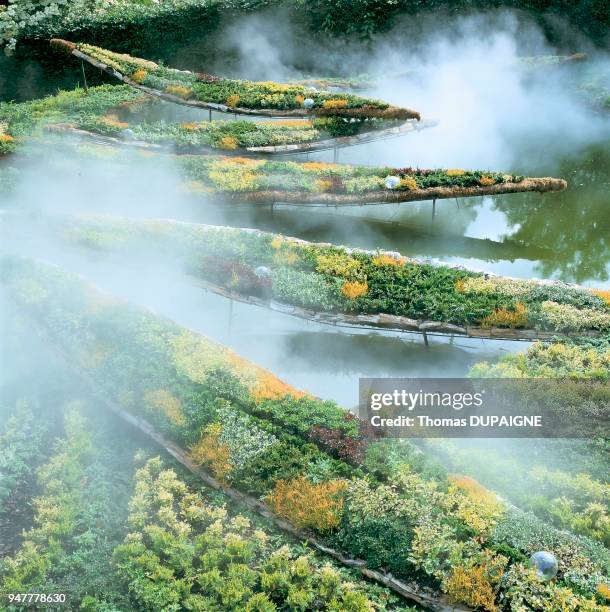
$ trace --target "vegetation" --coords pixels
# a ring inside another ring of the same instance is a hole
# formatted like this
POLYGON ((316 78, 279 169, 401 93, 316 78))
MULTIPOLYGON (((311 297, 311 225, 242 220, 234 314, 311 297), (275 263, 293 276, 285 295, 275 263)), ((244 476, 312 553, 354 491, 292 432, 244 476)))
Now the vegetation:
POLYGON ((150 460, 136 474, 135 493, 130 503, 129 530, 124 543, 115 550, 115 559, 121 582, 129 592, 132 605, 139 610, 194 610, 261 611, 318 609, 322 610, 363 612, 386 609, 386 606, 374 605, 359 585, 345 581, 340 573, 328 564, 322 566, 310 555, 296 555, 294 549, 287 545, 279 546, 265 531, 256 528, 247 517, 240 515, 228 516, 226 507, 209 505, 198 494, 191 492, 172 470, 165 469, 159 458, 150 460))
MULTIPOLYGON (((39 0, 27 0, 23 2, 11 2, 6 6, 0 6, 0 40, 10 52, 15 49, 18 40, 24 38, 47 39, 59 33, 78 32, 82 35, 88 33, 95 39, 101 37, 123 43, 128 39, 132 45, 151 43, 153 38, 158 45, 162 31, 158 26, 165 22, 168 34, 175 37, 177 32, 185 33, 188 29, 198 26, 208 29, 218 23, 220 4, 209 0, 173 0, 162 3, 150 3, 133 0, 123 0, 116 2, 105 0, 79 0, 71 2, 60 0, 52 3, 39 0)), ((234 3, 237 8, 247 9, 249 2, 245 0, 240 8, 239 1, 234 3)))
POLYGON ((121 498, 121 489, 111 482, 113 464, 104 457, 104 463, 100 462, 101 449, 96 448, 79 406, 72 404, 66 408, 64 435, 54 443, 52 456, 39 468, 37 473, 39 493, 33 502, 35 513, 33 526, 25 532, 21 546, 13 556, 5 557, 0 563, 0 591, 8 610, 22 609, 24 602, 8 602, 5 594, 36 593, 62 593, 69 603, 84 601, 91 590, 106 593, 109 598, 116 592, 113 586, 114 575, 109 564, 113 543, 123 516, 115 505, 121 498))
POLYGON ((292 114, 354 118, 378 117, 388 119, 420 119, 418 112, 391 106, 383 101, 364 98, 352 94, 342 93, 322 92, 299 85, 229 79, 206 74, 168 68, 151 61, 114 52, 90 45, 54 39, 51 43, 54 49, 69 53, 75 50, 112 69, 115 73, 127 78, 130 84, 143 86, 160 94, 169 94, 174 101, 198 102, 218 105, 218 110, 227 110, 233 112, 263 111, 270 110, 292 112, 292 114))
MULTIPOLYGON (((496 444, 494 449, 485 443, 458 443, 446 440, 428 440, 425 445, 442 457, 445 464, 458 471, 468 465, 470 471, 488 485, 508 496, 522 508, 529 510, 545 521, 578 534, 583 534, 610 547, 610 488, 607 477, 608 440, 600 430, 599 438, 586 440, 556 440, 514 441, 506 448, 496 444), (554 469, 528 462, 534 452, 547 454, 553 457, 554 469)), ((472 368, 471 377, 489 377, 576 380, 585 384, 570 389, 563 387, 561 399, 584 415, 589 403, 596 411, 608 409, 607 382, 610 378, 610 352, 609 335, 594 341, 559 341, 548 344, 536 343, 525 353, 504 356, 497 364, 479 363, 472 368), (591 396, 582 391, 586 389, 592 392, 591 396), (570 398, 570 391, 578 393, 570 398)))
POLYGON ((363 557, 371 568, 385 568, 403 579, 427 582, 465 603, 494 601, 506 607, 517 607, 522 600, 537 602, 538 609, 555 610, 558 601, 572 601, 574 606, 589 610, 604 610, 598 586, 606 584, 610 561, 608 550, 586 538, 560 532, 529 515, 510 509, 492 494, 469 479, 449 479, 400 441, 371 441, 359 421, 332 403, 311 399, 224 348, 157 316, 102 296, 80 280, 56 268, 11 258, 3 260, 2 279, 16 303, 43 322, 50 339, 72 360, 76 359, 109 399, 130 412, 141 415, 182 446, 196 449, 200 439, 214 435, 218 456, 205 456, 206 465, 213 473, 217 460, 232 467, 220 469, 227 484, 268 499, 278 510, 294 519, 294 479, 307 479, 314 485, 324 483, 313 499, 320 499, 320 522, 310 526, 324 538, 353 556, 363 557), (558 581, 542 585, 525 567, 523 559, 540 548, 556 553, 561 565, 558 581), (364 453, 353 454, 353 440, 364 440, 364 453), (246 455, 234 456, 235 449, 247 449, 246 455), (336 433, 333 437, 322 435, 319 428, 336 433))
MULTIPOLYGON (((18 498, 25 507, 34 507, 34 515, 20 522, 13 513, 8 528, 25 527, 25 541, 19 546, 6 546, 1 514, 0 592, 3 610, 19 610, 29 606, 17 598, 11 606, 5 589, 18 587, 10 581, 21 571, 20 588, 67 595, 64 604, 47 601, 45 608, 65 608, 101 612, 134 612, 143 610, 178 609, 150 601, 181 598, 182 610, 207 601, 208 609, 244 610, 243 595, 254 592, 254 602, 264 602, 263 610, 300 609, 296 603, 291 607, 287 602, 305 602, 312 594, 327 603, 326 610, 412 611, 391 591, 363 580, 353 571, 332 564, 299 543, 281 535, 260 517, 225 505, 225 496, 206 487, 172 458, 146 460, 159 451, 153 441, 127 434, 124 423, 98 403, 95 389, 85 384, 65 362, 56 362, 54 349, 38 337, 21 314, 9 307, 10 329, 4 338, 7 345, 14 345, 13 359, 4 370, 0 386, 3 399, 15 401, 0 407, 0 415, 15 426, 23 416, 23 433, 30 432, 31 415, 41 423, 53 422, 53 429, 46 428, 43 445, 32 465, 40 485, 18 498), (39 525, 57 535, 57 524, 67 527, 46 546, 39 525), (148 554, 134 556, 134 543, 140 538, 148 554), (49 568, 47 548, 52 549, 56 563, 49 568), (35 543, 36 558, 26 553, 39 537, 42 543, 35 543), (207 583, 198 582, 194 576, 204 574, 208 568, 207 583), (36 363, 37 377, 33 382, 30 374, 36 363), (149 572, 155 559, 157 574, 149 572), (71 399, 76 395, 83 400, 77 404, 71 399), (149 596, 149 607, 145 606, 144 593, 149 596), (177 510, 173 521, 171 509, 177 510)), ((169 403, 166 394, 150 394, 150 402, 169 403)))
MULTIPOLYGON (((187 271, 207 281, 246 296, 252 295, 318 311, 366 314, 384 313, 413 319, 485 327, 523 328, 568 332, 595 330, 602 332, 610 331, 610 303, 603 292, 558 282, 543 282, 490 276, 453 266, 423 263, 394 253, 361 251, 328 245, 311 243, 263 232, 165 221, 146 221, 84 216, 49 218, 44 222, 53 224, 56 231, 66 242, 93 248, 127 252, 153 243, 156 250, 162 245, 170 257, 178 257, 187 271), (267 274, 256 274, 262 265, 267 274)), ((585 362, 592 364, 598 362, 591 357, 585 362)))
MULTIPOLYGON (((11 322, 3 327, 0 354, 0 609, 14 612, 29 606, 16 593, 64 593, 67 600, 38 602, 92 612, 215 610, 262 612, 317 609, 332 612, 410 611, 401 598, 366 580, 374 569, 426 598, 483 611, 600 612, 610 604, 610 531, 607 423, 588 439, 520 440, 509 444, 381 439, 369 424, 334 404, 298 390, 226 348, 153 313, 113 299, 59 267, 2 255, 0 259, 0 308, 9 307, 11 322), (551 581, 539 580, 528 558, 541 549, 556 555, 559 572, 551 581), (173 459, 149 458, 150 433, 193 471, 187 474, 173 459), (355 566, 352 571, 327 561, 321 552, 355 566), (141 432, 127 434, 116 409, 141 432)), ((482 5, 472 1, 426 4, 405 0, 307 1, 247 0, 0 0, 0 45, 12 52, 19 41, 45 40, 57 34, 79 42, 53 41, 54 48, 105 65, 128 85, 93 87, 20 104, 0 103, 0 157, 33 143, 26 155, 0 160, 0 190, 10 189, 26 164, 48 157, 52 132, 79 130, 104 136, 105 148, 77 145, 86 164, 100 154, 123 165, 134 157, 107 146, 113 140, 170 147, 181 153, 224 150, 229 157, 135 153, 143 163, 115 185, 130 190, 147 172, 169 162, 179 169, 194 200, 217 199, 248 202, 377 202, 520 191, 562 190, 566 181, 462 169, 374 168, 321 163, 270 162, 235 156, 244 148, 307 143, 374 130, 419 117, 417 112, 346 93, 317 91, 313 86, 357 88, 376 76, 287 83, 240 81, 168 68, 177 46, 194 51, 188 40, 201 42, 186 63, 206 56, 202 36, 244 11, 289 5, 297 27, 323 34, 304 47, 325 49, 324 34, 368 37, 391 28, 409 37, 408 19, 421 25, 424 12, 446 10, 452 18, 482 5), (173 102, 243 114, 298 117, 279 121, 169 122, 146 118, 148 99, 137 87, 173 102)), ((471 369, 472 377, 513 378, 538 394, 550 385, 552 405, 589 424, 602 421, 610 404, 610 292, 554 282, 518 280, 413 260, 396 253, 315 244, 263 232, 168 222, 33 214, 50 235, 72 245, 118 252, 124 261, 153 245, 161 260, 174 259, 203 285, 234 297, 307 309, 321 319, 398 321, 408 327, 432 321, 461 333, 465 327, 540 330, 542 337, 558 334, 554 341, 471 369)), ((607 228, 578 207, 571 224, 525 196, 505 211, 519 244, 556 244, 553 261, 565 278, 605 279, 607 228), (578 234, 582 249, 564 235, 578 234)), ((610 20, 599 0, 569 5, 522 1, 500 4, 532 11, 551 28, 560 29, 545 13, 558 11, 601 41, 610 20)), ((565 86, 600 108, 608 107, 608 75, 595 66, 566 76, 565 86)), ((62 149, 52 149, 53 181, 75 174, 74 165, 62 149)), ((567 58, 547 57, 518 61, 521 77, 535 64, 553 66, 567 58)), ((592 181, 567 167, 561 171, 580 187, 592 181)))
POLYGON ((505 356, 494 365, 486 362, 475 365, 470 372, 473 377, 492 377, 573 378, 581 379, 585 381, 599 379, 606 381, 610 378, 610 350, 609 337, 606 335, 597 341, 565 342, 557 342, 548 344, 536 343, 524 354, 513 354, 505 356))
POLYGON ((28 137, 42 135, 46 129, 56 126, 77 128, 99 134, 147 143, 167 145, 180 151, 198 149, 204 147, 229 151, 243 148, 306 143, 388 127, 392 123, 375 119, 350 122, 340 118, 297 119, 282 121, 227 121, 168 123, 164 121, 148 121, 138 119, 143 106, 151 104, 151 98, 143 95, 128 86, 105 86, 91 88, 86 92, 81 89, 65 92, 39 100, 15 104, 0 102, 0 155, 14 152, 28 137))
POLYGON ((488 486, 507 496, 521 508, 532 512, 544 521, 577 534, 585 535, 610 547, 610 517, 608 511, 610 500, 610 486, 604 473, 604 464, 602 456, 597 466, 600 473, 596 479, 582 469, 582 459, 577 465, 577 471, 561 464, 561 452, 567 449, 574 462, 574 452, 579 452, 580 456, 595 455, 595 450, 589 442, 570 440, 555 444, 554 452, 548 441, 536 441, 535 446, 529 441, 512 440, 506 449, 497 444, 494 449, 485 441, 466 442, 437 439, 428 439, 425 444, 427 451, 435 452, 451 470, 459 472, 468 471, 488 486), (558 456, 555 469, 531 463, 526 459, 542 446, 554 458, 558 456))
POLYGON ((437 18, 443 11, 453 18, 457 15, 468 15, 475 11, 494 9, 516 9, 526 12, 530 17, 534 17, 545 29, 549 36, 553 36, 553 16, 559 12, 568 20, 600 44, 604 44, 610 20, 606 4, 601 0, 595 0, 585 3, 579 2, 568 4, 551 0, 543 2, 532 0, 502 0, 493 2, 476 0, 452 0, 448 2, 436 1, 423 3, 416 0, 399 0, 389 3, 383 0, 339 0, 330 5, 322 0, 298 0, 299 9, 305 10, 310 20, 310 29, 323 31, 334 36, 355 35, 366 38, 373 36, 377 33, 387 31, 418 12, 421 19, 429 12, 437 18))
MULTIPOLYGON (((126 516, 130 478, 120 484, 107 467, 114 460, 106 455, 117 451, 106 422, 96 417, 96 434, 81 408, 72 403, 65 409, 65 431, 55 443, 52 455, 38 470, 40 493, 33 502, 35 509, 34 526, 25 532, 23 543, 15 554, 0 561, 0 587, 4 610, 19 610, 25 605, 22 600, 7 601, 6 594, 62 592, 66 602, 49 600, 46 607, 56 604, 93 612, 196 609, 255 610, 303 609, 316 600, 320 609, 337 611, 410 610, 386 590, 358 579, 346 570, 341 570, 253 523, 250 518, 230 512, 217 498, 210 501, 195 492, 158 458, 148 460, 135 474, 133 496, 126 516)), ((19 408, 12 417, 13 421, 24 412, 19 408)), ((143 453, 139 452, 136 461, 141 461, 143 453)))
POLYGON ((407 191, 440 187, 477 187, 508 183, 520 183, 525 177, 494 172, 476 171, 355 166, 318 162, 269 161, 257 159, 222 157, 216 158, 185 156, 181 161, 187 176, 196 181, 201 189, 232 193, 270 190, 342 194, 361 194, 386 190, 407 191))
POLYGON ((40 135, 47 126, 59 123, 72 123, 78 127, 83 127, 92 122, 110 114, 119 107, 139 103, 144 99, 142 94, 127 87, 104 86, 90 90, 90 96, 80 89, 69 92, 64 92, 42 99, 18 104, 14 103, 0 102, 0 133, 5 135, 4 147, 0 139, 0 155, 15 151, 18 145, 33 135, 40 135))
POLYGON ((6 512, 6 505, 15 494, 16 489, 24 485, 31 477, 36 465, 36 459, 41 449, 42 439, 46 432, 47 424, 44 420, 34 420, 34 413, 22 402, 6 420, 0 432, 0 515, 6 512))
POLYGON ((474 11, 501 8, 521 10, 538 21, 551 39, 558 39, 564 32, 553 27, 553 15, 560 13, 571 23, 599 44, 604 44, 610 20, 605 2, 598 0, 568 4, 554 0, 548 0, 542 3, 531 0, 504 0, 492 3, 479 1, 455 0, 422 4, 415 0, 399 0, 389 3, 384 0, 341 0, 331 6, 321 0, 311 1, 299 0, 289 3, 284 0, 166 0, 156 3, 133 0, 57 0, 53 3, 36 0, 14 2, 10 0, 11 12, 0 5, 0 43, 13 49, 19 39, 47 39, 55 36, 76 37, 80 40, 90 40, 125 50, 136 49, 157 49, 162 46, 170 46, 178 39, 184 39, 195 32, 200 36, 215 29, 225 15, 238 16, 259 9, 278 7, 291 9, 291 18, 309 36, 319 33, 334 37, 341 36, 353 36, 368 38, 402 24, 405 18, 416 15, 423 20, 429 12, 437 16, 439 11, 445 11, 452 17, 470 14, 474 11))

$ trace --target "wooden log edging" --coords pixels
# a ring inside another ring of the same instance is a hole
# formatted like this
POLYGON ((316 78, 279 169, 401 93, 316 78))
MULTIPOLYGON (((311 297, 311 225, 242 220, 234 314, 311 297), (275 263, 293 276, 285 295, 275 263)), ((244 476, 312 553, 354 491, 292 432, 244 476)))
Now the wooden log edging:
POLYGON ((405 190, 377 190, 369 192, 349 194, 343 194, 321 192, 269 190, 257 191, 249 191, 230 193, 222 192, 214 195, 233 202, 245 202, 258 204, 283 203, 307 206, 311 205, 335 207, 360 205, 396 203, 443 199, 488 196, 517 193, 532 192, 544 193, 561 191, 567 188, 566 180, 550 177, 541 178, 526 178, 517 183, 511 182, 502 183, 486 186, 478 186, 466 187, 458 186, 405 190))
POLYGON ((97 383, 79 368, 74 365, 64 350, 55 343, 48 332, 31 318, 32 325, 40 336, 51 344, 51 348, 68 369, 87 385, 105 407, 138 431, 146 435, 165 450, 172 457, 192 473, 199 477, 206 485, 224 494, 234 502, 246 506, 264 518, 271 521, 277 528, 302 542, 305 541, 317 550, 333 558, 341 564, 351 569, 359 571, 363 576, 392 590, 404 598, 435 612, 474 612, 471 608, 450 602, 445 595, 438 596, 425 592, 414 583, 406 583, 396 578, 392 574, 367 568, 365 560, 349 558, 339 551, 325 544, 312 533, 304 530, 298 529, 288 521, 278 516, 263 502, 234 488, 224 485, 203 468, 195 463, 182 448, 159 433, 146 419, 132 414, 108 399, 96 393, 97 383))
MULTIPOLYGON (((397 126, 364 132, 353 136, 339 137, 301 143, 295 143, 276 145, 241 147, 230 150, 216 148, 204 145, 179 147, 180 149, 192 154, 227 155, 268 155, 281 154, 285 155, 327 150, 335 148, 343 148, 372 142, 400 136, 413 131, 418 131, 439 124, 434 120, 424 120, 420 122, 410 120, 404 122, 397 126)), ((55 133, 65 133, 93 140, 98 143, 116 146, 132 147, 160 151, 169 151, 177 145, 170 143, 149 143, 144 141, 99 134, 93 131, 82 129, 70 124, 60 123, 46 126, 47 131, 55 133)))
MULTIPOLYGON (((309 117, 313 115, 320 116, 365 117, 371 117, 391 119, 413 119, 420 120, 420 113, 414 110, 401 108, 390 105, 385 109, 367 106, 362 108, 328 109, 319 108, 315 109, 300 108, 294 109, 277 109, 265 108, 253 109, 241 107, 231 107, 224 104, 187 99, 140 84, 108 65, 79 50, 74 43, 60 39, 51 39, 50 43, 52 48, 87 62, 119 80, 150 95, 176 104, 207 109, 219 112, 253 116, 276 117, 309 117)), ((180 71, 186 73, 190 71, 180 71)))
POLYGON ((468 338, 532 342, 537 341, 549 341, 560 335, 583 337, 598 337, 601 333, 596 330, 586 330, 573 333, 530 329, 516 329, 495 327, 487 328, 472 325, 464 326, 438 321, 417 320, 402 316, 382 313, 376 314, 352 314, 332 312, 316 311, 277 301, 239 293, 190 274, 188 276, 192 283, 210 292, 235 301, 264 308, 313 322, 340 327, 348 327, 433 335, 470 337, 468 338))
POLYGON ((450 603, 445 595, 435 596, 424 592, 412 583, 408 584, 396 578, 390 573, 369 569, 364 560, 347 557, 337 550, 325 544, 310 532, 296 528, 288 521, 278 516, 263 502, 231 487, 222 484, 204 469, 193 462, 184 450, 158 433, 146 420, 135 416, 104 400, 108 405, 111 411, 141 432, 146 434, 176 460, 210 487, 223 493, 233 501, 249 508, 276 525, 279 529, 301 541, 305 541, 317 550, 331 557, 348 568, 357 570, 365 577, 389 588, 404 598, 437 612, 469 612, 472 608, 450 603))

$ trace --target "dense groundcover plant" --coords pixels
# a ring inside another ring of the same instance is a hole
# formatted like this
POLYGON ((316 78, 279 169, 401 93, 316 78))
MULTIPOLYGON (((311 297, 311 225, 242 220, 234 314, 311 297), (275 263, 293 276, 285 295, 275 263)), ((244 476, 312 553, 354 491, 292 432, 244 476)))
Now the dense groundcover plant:
POLYGON ((42 440, 48 429, 48 423, 42 419, 35 419, 34 414, 25 402, 21 402, 15 410, 2 424, 0 428, 0 516, 5 512, 7 503, 15 496, 15 491, 25 484, 33 475, 36 464, 36 460, 41 450, 42 440))
POLYGON ((102 135, 116 137, 135 142, 166 145, 180 151, 185 151, 205 147, 228 151, 241 148, 304 143, 388 127, 392 122, 373 119, 353 122, 339 118, 298 119, 267 121, 209 121, 173 123, 164 121, 150 121, 139 119, 139 114, 153 103, 153 99, 127 86, 105 86, 62 92, 44 99, 14 104, 0 102, 0 155, 13 152, 29 137, 43 135, 55 126, 81 129, 102 135))
POLYGON ((329 565, 317 567, 310 556, 296 554, 288 545, 280 546, 264 531, 255 528, 247 517, 241 515, 229 516, 225 507, 206 504, 198 494, 191 492, 172 470, 166 469, 158 458, 149 460, 136 474, 134 495, 130 503, 129 530, 124 543, 115 550, 115 560, 118 571, 134 605, 141 610, 240 610, 258 612, 289 609, 349 610, 355 612, 366 612, 373 609, 373 605, 355 584, 344 581, 338 571, 329 565))
POLYGON ((558 341, 550 344, 536 343, 525 353, 504 356, 496 365, 486 362, 475 365, 470 372, 472 376, 518 377, 561 378, 569 377, 586 380, 597 379, 605 381, 610 377, 610 336, 605 335, 597 340, 579 341, 558 341))
POLYGON ((6 558, 0 563, 0 588, 3 593, 23 593, 46 585, 61 565, 66 572, 75 559, 70 559, 70 539, 78 533, 82 535, 85 522, 83 482, 86 476, 87 465, 92 451, 91 440, 77 406, 72 406, 67 412, 65 418, 65 436, 55 443, 55 453, 38 470, 40 494, 33 502, 35 510, 35 525, 25 533, 23 543, 15 556, 6 558))
POLYGON ((587 536, 602 543, 608 547, 610 543, 610 517, 608 513, 608 506, 610 499, 610 487, 604 480, 606 471, 605 458, 607 451, 601 442, 573 440, 535 442, 536 450, 548 449, 550 453, 567 455, 569 461, 555 465, 553 469, 538 465, 530 465, 529 458, 534 451, 531 441, 522 441, 518 447, 514 442, 510 453, 503 453, 487 445, 459 444, 452 440, 432 439, 426 441, 426 450, 437 454, 452 471, 468 471, 487 485, 505 495, 522 509, 530 511, 543 520, 557 527, 587 536), (586 453, 588 458, 587 473, 574 456, 586 453), (577 467, 571 469, 570 458, 577 467))
POLYGON ((112 249, 128 249, 144 244, 152 238, 172 255, 180 257, 189 272, 238 293, 276 300, 317 311, 367 314, 384 313, 416 319, 486 327, 526 328, 576 332, 584 330, 606 331, 610 323, 610 308, 607 292, 574 286, 559 282, 550 283, 490 276, 447 265, 428 264, 404 257, 397 253, 359 251, 330 245, 310 243, 263 232, 162 221, 139 221, 85 216, 56 219, 57 228, 68 242, 95 248, 112 249), (268 276, 260 277, 255 272, 262 265, 270 271, 268 276))
POLYGON ((365 557, 370 568, 388 568, 398 577, 426 582, 446 592, 451 599, 488 610, 498 603, 509 609, 522 598, 539 601, 539 610, 555 610, 559 602, 572 601, 581 610, 603 609, 598 589, 606 580, 610 558, 606 549, 586 538, 562 533, 541 522, 538 538, 516 537, 528 515, 508 508, 496 496, 469 478, 444 476, 422 459, 415 460, 412 446, 398 442, 369 440, 363 453, 344 452, 338 440, 361 439, 360 422, 331 402, 323 402, 306 396, 228 350, 154 315, 113 300, 59 269, 22 260, 3 260, 2 279, 13 298, 30 313, 45 313, 44 327, 65 354, 77 359, 89 379, 94 380, 118 406, 147 418, 160 431, 191 452, 191 457, 226 485, 261 496, 275 512, 352 554, 365 557), (557 583, 542 586, 522 562, 540 545, 540 540, 560 558, 560 577, 557 583), (337 431, 331 445, 315 426, 337 431), (236 462, 235 450, 243 437, 247 451, 236 462), (510 586, 513 575, 519 574, 518 592, 510 586))
POLYGON ((284 84, 270 81, 260 82, 233 79, 169 68, 148 60, 117 53, 91 45, 54 39, 50 43, 55 50, 69 53, 76 50, 112 69, 115 73, 129 79, 130 84, 142 85, 149 91, 173 96, 173 100, 217 104, 222 108, 240 112, 240 109, 251 111, 260 110, 292 111, 304 115, 326 116, 351 118, 380 117, 387 119, 420 119, 418 112, 391 106, 383 101, 370 99, 347 93, 323 92, 294 83, 284 84))

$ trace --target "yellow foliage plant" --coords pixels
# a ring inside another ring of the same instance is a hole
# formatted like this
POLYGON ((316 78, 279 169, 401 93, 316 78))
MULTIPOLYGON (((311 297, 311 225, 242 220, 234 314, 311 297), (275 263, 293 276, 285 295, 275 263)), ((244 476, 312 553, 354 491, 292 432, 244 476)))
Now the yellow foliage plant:
POLYGON ((317 483, 313 483, 303 476, 290 480, 277 480, 274 490, 266 499, 271 507, 277 514, 286 518, 299 528, 310 528, 320 532, 328 531, 338 526, 344 501, 343 494, 347 487, 346 480, 333 480, 317 483))
POLYGON ((220 437, 222 430, 221 424, 212 424, 206 428, 206 431, 199 441, 190 448, 190 456, 195 463, 210 469, 215 477, 222 483, 226 483, 229 475, 233 467, 231 463, 230 450, 228 446, 220 441, 220 437))
POLYGON ((515 328, 523 328, 527 326, 528 322, 528 313, 527 308, 523 303, 519 302, 514 305, 513 311, 506 308, 496 308, 493 313, 483 318, 479 324, 483 327, 492 327, 496 326, 514 329, 515 328))

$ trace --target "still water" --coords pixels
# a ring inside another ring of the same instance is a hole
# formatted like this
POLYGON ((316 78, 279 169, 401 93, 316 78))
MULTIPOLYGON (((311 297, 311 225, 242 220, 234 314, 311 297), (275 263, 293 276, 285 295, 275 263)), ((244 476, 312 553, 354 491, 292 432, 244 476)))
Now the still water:
MULTIPOLYGON (((418 108, 430 108, 429 116, 439 119, 439 126, 391 140, 338 151, 339 161, 391 166, 481 168, 539 176, 557 176, 567 179, 570 188, 559 194, 517 194, 497 197, 438 201, 434 217, 430 202, 361 207, 301 209, 280 204, 274 207, 212 206, 178 196, 178 176, 137 177, 137 170, 126 167, 110 186, 102 168, 93 169, 75 160, 72 185, 58 185, 38 167, 7 206, 54 208, 59 200, 73 210, 110 212, 127 216, 152 216, 263 229, 312 240, 362 247, 395 250, 410 256, 446 261, 517 277, 557 278, 590 286, 610 287, 610 128, 608 118, 565 98, 560 106, 543 92, 547 83, 529 85, 513 98, 519 112, 530 112, 516 117, 516 109, 499 104, 503 93, 473 88, 478 95, 458 108, 445 106, 430 83, 409 83, 372 93, 401 103, 408 88, 418 108), (34 185, 44 184, 44 198, 34 185)), ((419 336, 347 330, 314 324, 250 306, 235 304, 193 288, 175 273, 140 261, 129 264, 103 256, 49 248, 45 256, 96 280, 102 287, 156 310, 231 347, 299 387, 351 407, 356 403, 358 376, 463 376, 473 363, 527 348, 527 344, 459 339, 433 338, 427 349, 419 336)), ((1 59, 0 64, 0 99, 27 99, 73 86, 80 79, 80 66, 49 70, 34 60, 1 59)), ((207 118, 207 113, 158 104, 155 113, 175 120, 207 118)), ((332 151, 312 155, 307 159, 332 160, 332 151)))

